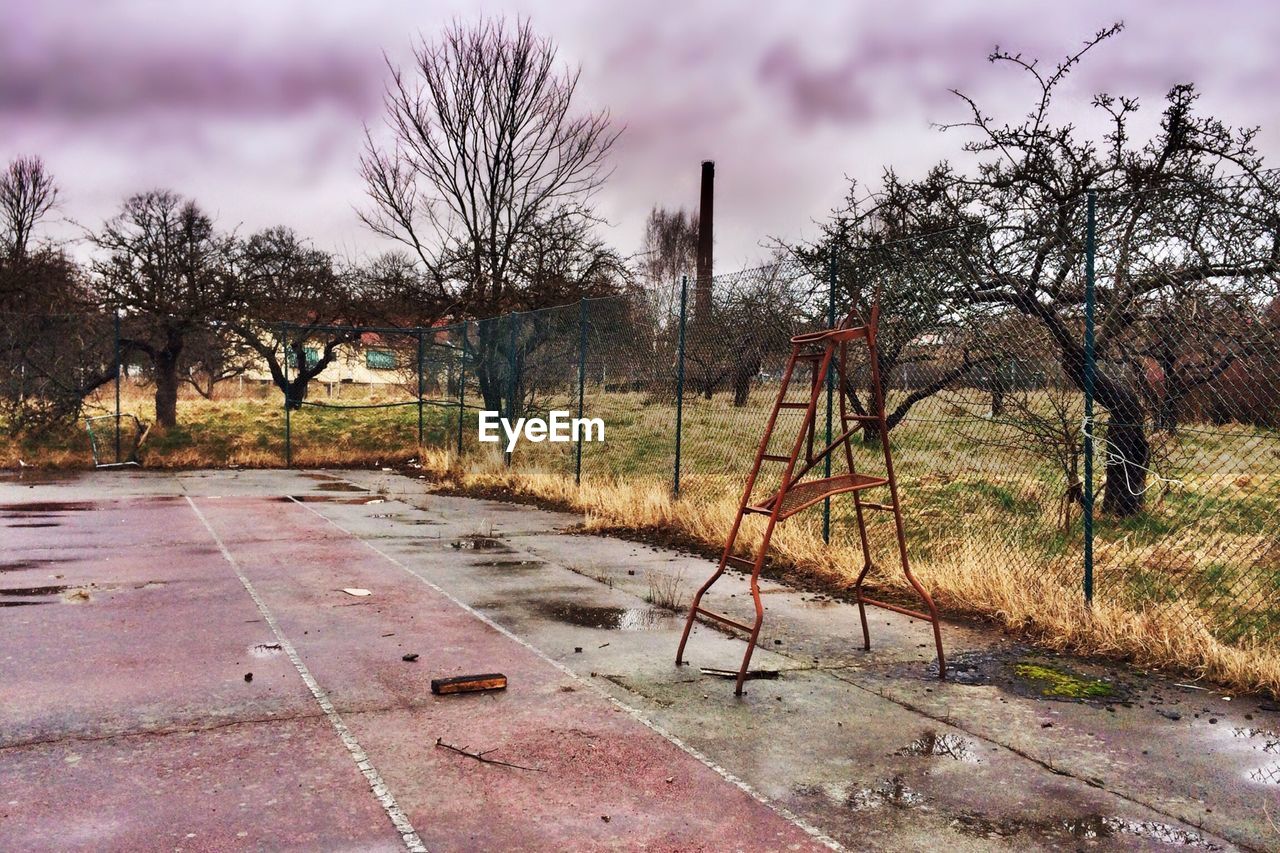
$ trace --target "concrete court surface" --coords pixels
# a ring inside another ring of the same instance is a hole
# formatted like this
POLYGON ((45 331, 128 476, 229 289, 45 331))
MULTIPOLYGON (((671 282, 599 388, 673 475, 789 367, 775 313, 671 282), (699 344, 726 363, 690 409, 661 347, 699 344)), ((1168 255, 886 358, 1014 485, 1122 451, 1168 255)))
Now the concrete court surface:
MULTIPOLYGON (((690 639, 690 667, 672 666, 681 619, 645 601, 680 578, 684 597, 713 567, 705 559, 574 531, 579 518, 502 503, 435 495, 419 480, 380 472, 225 471, 172 474, 120 471, 0 482, 0 850, 79 849, 787 850, 1280 849, 1280 715, 1273 704, 1040 655, 986 629, 948 624, 943 637, 958 672, 947 684, 932 678, 926 626, 874 610, 872 652, 860 650, 856 608, 770 583, 764 636, 753 665, 781 673, 733 698, 732 683, 699 673, 699 666, 734 667, 743 641, 703 626, 690 639), (1020 660, 1064 668, 1114 687, 1105 701, 1053 701, 1009 673, 1020 660), (491 671, 505 672, 511 685, 504 693, 434 698, 427 687, 432 677, 491 671)), ((742 613, 745 582, 733 577, 713 605, 742 613)))

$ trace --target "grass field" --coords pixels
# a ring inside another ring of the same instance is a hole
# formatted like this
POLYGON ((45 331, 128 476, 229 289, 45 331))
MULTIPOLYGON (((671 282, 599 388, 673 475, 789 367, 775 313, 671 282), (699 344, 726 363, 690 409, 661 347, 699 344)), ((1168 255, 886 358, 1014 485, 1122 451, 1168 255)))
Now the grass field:
MULTIPOLYGON (((1079 511, 1063 526, 1064 479, 1050 462, 1002 445, 999 424, 983 417, 985 401, 976 396, 928 400, 892 433, 913 565, 945 611, 989 617, 1050 647, 1125 657, 1145 666, 1179 668, 1238 689, 1280 693, 1280 545, 1280 435, 1237 427, 1185 429, 1161 447, 1161 482, 1147 495, 1148 511, 1130 520, 1098 519, 1094 607, 1082 604, 1082 541, 1079 511)), ((767 392, 756 393, 745 408, 733 408, 727 399, 686 399, 682 436, 681 499, 670 496, 675 455, 675 406, 638 393, 589 394, 585 411, 606 421, 606 442, 583 446, 581 487, 574 486, 574 446, 522 443, 509 470, 489 445, 482 452, 475 438, 474 411, 467 414, 463 458, 456 457, 457 408, 424 407, 424 447, 417 445, 418 407, 340 410, 309 407, 290 416, 295 466, 393 465, 417 458, 426 471, 461 488, 498 486, 581 509, 595 528, 668 529, 714 546, 724 542, 770 403, 767 392)), ((149 436, 143 450, 147 467, 269 467, 284 464, 284 414, 275 395, 261 399, 181 400, 179 427, 149 436)), ((783 563, 837 587, 851 583, 861 565, 849 499, 832 501, 832 545, 822 543, 820 507, 798 516, 782 528, 773 550, 783 563)), ((3 448, 5 464, 90 465, 84 430, 53 431, 3 448)), ((888 516, 877 516, 871 530, 875 555, 892 555, 888 516)), ((875 584, 903 591, 901 575, 891 563, 872 573, 875 584)), ((149 400, 139 389, 126 394, 126 409, 147 419, 149 400)), ((858 447, 859 468, 873 472, 882 466, 877 449, 858 447)), ((749 528, 742 547, 751 548, 758 526, 749 528)), ((794 418, 776 434, 794 436, 794 418)), ((392 402, 366 396, 343 403, 392 402)))

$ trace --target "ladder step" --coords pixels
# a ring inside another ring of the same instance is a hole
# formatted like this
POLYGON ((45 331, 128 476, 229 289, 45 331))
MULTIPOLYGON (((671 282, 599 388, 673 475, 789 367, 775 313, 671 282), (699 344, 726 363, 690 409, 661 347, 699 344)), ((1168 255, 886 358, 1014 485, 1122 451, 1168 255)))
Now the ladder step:
POLYGON ((706 616, 714 620, 747 632, 752 632, 754 628, 743 623, 706 609, 700 607, 695 609, 695 612, 706 616))
POLYGON ((754 561, 732 555, 725 558, 726 565, 731 565, 749 571, 754 571, 754 561))
POLYGON ((860 502, 861 507, 864 509, 868 509, 886 511, 892 511, 896 508, 893 504, 889 504, 869 502, 860 502))
POLYGON ((778 409, 792 409, 807 410, 809 407, 809 403, 805 402, 785 402, 785 401, 778 404, 778 409))
MULTIPOLYGON (((791 485, 783 495, 782 511, 779 515, 779 520, 784 520, 804 509, 832 496, 887 485, 889 481, 885 478, 859 474, 848 474, 828 478, 806 481, 791 485)), ((772 514, 774 505, 778 498, 776 493, 763 504, 744 507, 744 511, 768 515, 772 514)))
POLYGON ((863 604, 870 605, 895 612, 927 622, 934 622, 933 617, 929 614, 907 608, 891 603, 861 595, 861 601, 863 604))
POLYGON ((765 454, 761 457, 763 461, 780 462, 787 463, 791 461, 791 457, 773 454, 765 454))
POLYGON ((878 422, 881 418, 877 415, 845 415, 843 419, 847 422, 849 421, 870 422, 878 422))

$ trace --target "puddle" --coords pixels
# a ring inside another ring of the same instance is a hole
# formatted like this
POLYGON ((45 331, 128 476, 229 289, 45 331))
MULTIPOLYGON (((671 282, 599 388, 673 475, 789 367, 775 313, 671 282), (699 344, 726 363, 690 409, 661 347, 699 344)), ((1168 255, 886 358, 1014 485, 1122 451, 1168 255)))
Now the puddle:
POLYGON ((1251 781, 1259 784, 1280 785, 1280 763, 1276 763, 1271 765, 1248 771, 1247 778, 1251 781))
POLYGON ((452 548, 462 550, 501 551, 512 552, 500 539, 479 535, 463 537, 450 543, 452 548))
POLYGON ((29 523, 25 523, 9 524, 4 526, 11 528, 48 528, 62 526, 57 522, 33 522, 29 523))
POLYGON ((533 560, 508 559, 504 560, 481 561, 472 563, 473 566, 506 569, 512 570, 529 569, 546 565, 542 561, 533 560))
POLYGON ((927 730, 919 738, 897 751, 897 755, 938 757, 942 756, 966 763, 980 764, 973 742, 956 734, 938 734, 927 730))
POLYGON ((925 802, 924 795, 908 786, 900 776, 895 776, 870 787, 857 787, 848 783, 832 783, 798 788, 796 794, 811 796, 819 793, 835 805, 859 812, 888 808, 909 809, 922 806, 925 802))
POLYGON ((1232 727, 1230 731, 1233 738, 1242 739, 1254 750, 1258 750, 1270 754, 1280 755, 1280 734, 1264 729, 1248 727, 1232 727))
POLYGON ((250 647, 249 651, 250 655, 257 658, 268 658, 284 653, 280 643, 260 643, 250 647))
POLYGON ((564 623, 582 627, 626 631, 641 631, 658 629, 667 626, 673 618, 672 613, 651 608, 622 608, 579 605, 569 601, 539 602, 535 605, 537 610, 544 615, 564 623))
POLYGON ((42 502, 22 503, 0 504, 0 512, 9 513, 20 513, 28 515, 33 514, 44 514, 92 510, 96 509, 95 503, 87 501, 64 501, 60 502, 42 502))
POLYGON ((49 604, 51 602, 43 601, 15 601, 11 602, 7 601, 0 601, 0 607, 17 607, 41 605, 49 604))
POLYGON ((443 524, 443 522, 429 519, 416 519, 407 523, 414 525, 426 525, 437 526, 443 524))
POLYGON ((319 484, 313 488, 318 491, 343 492, 359 492, 366 493, 371 490, 351 483, 340 481, 333 481, 319 484))
POLYGON ((33 587, 0 589, 0 596, 28 597, 35 596, 58 595, 64 592, 68 589, 68 585, 50 585, 33 587))
MULTIPOLYGON (((1270 730, 1251 727, 1232 727, 1229 731, 1233 740, 1241 741, 1254 751, 1269 755, 1280 755, 1280 734, 1270 730)), ((1280 785, 1280 762, 1248 769, 1243 773, 1249 781, 1257 784, 1280 785)))
POLYGON ((967 835, 984 838, 1006 838, 1024 833, 1055 841, 1070 839, 1074 841, 1091 841, 1113 839, 1144 847, 1152 845, 1205 850, 1221 850, 1220 846, 1210 842, 1197 832, 1168 824, 1150 821, 1139 821, 1095 814, 1072 818, 1035 821, 1016 819, 1002 821, 975 814, 963 814, 954 819, 956 827, 967 835))
POLYGON ((274 498, 275 501, 289 503, 297 502, 302 503, 330 503, 342 505, 363 505, 382 502, 386 499, 382 497, 360 498, 343 498, 325 495, 317 495, 309 494, 302 495, 285 496, 274 498))

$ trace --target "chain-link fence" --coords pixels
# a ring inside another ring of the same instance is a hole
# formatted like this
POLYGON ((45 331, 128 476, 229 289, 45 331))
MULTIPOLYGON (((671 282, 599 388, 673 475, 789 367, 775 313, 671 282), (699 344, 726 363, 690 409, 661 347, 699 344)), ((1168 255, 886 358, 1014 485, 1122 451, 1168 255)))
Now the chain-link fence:
MULTIPOLYGON (((389 462, 430 446, 575 483, 666 491, 688 512, 733 512, 774 402, 795 334, 830 325, 856 306, 880 303, 879 369, 912 557, 921 574, 958 602, 982 579, 1012 579, 1039 594, 1101 601, 1209 631, 1222 642, 1275 646, 1280 621, 1280 323, 1280 259, 1274 218, 1252 178, 1195 190, 1172 186, 1147 193, 1099 193, 1053 218, 1052 227, 970 224, 907 239, 866 239, 709 280, 653 283, 614 297, 428 329, 280 326, 273 333, 280 376, 261 369, 258 384, 276 388, 271 439, 259 438, 264 458, 305 465, 364 435, 375 435, 389 462), (509 447, 497 417, 549 422, 509 447), (572 419, 599 420, 604 441, 587 424, 572 430, 572 419)), ((74 412, 110 414, 121 332, 113 316, 0 317, 2 419, 10 430, 74 412)), ((838 548, 856 544, 852 501, 836 497, 807 514, 805 535, 838 548)), ((865 357, 852 365, 847 393, 855 412, 873 405, 865 357)), ((787 455, 803 415, 783 410, 770 454, 787 455)), ((854 448, 861 471, 880 468, 879 434, 860 434, 854 448)), ((833 387, 820 405, 818 431, 829 435, 840 415, 833 387)), ((874 550, 889 554, 890 517, 880 514, 870 524, 874 550)), ((134 355, 123 360, 141 379, 146 364, 134 355)), ((218 440, 215 425, 193 442, 218 440)))

